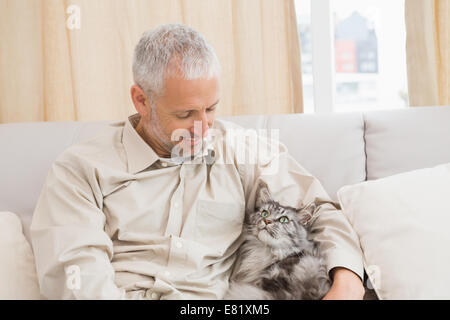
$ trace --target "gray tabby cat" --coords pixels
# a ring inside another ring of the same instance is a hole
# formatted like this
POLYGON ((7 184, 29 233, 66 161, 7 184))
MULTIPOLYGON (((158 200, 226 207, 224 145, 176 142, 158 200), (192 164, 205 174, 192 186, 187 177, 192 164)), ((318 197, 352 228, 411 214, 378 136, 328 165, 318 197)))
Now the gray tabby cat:
POLYGON ((230 280, 230 286, 224 298, 228 300, 265 299, 313 300, 322 298, 329 290, 331 283, 328 276, 325 261, 320 254, 316 243, 308 239, 307 223, 312 216, 316 208, 315 203, 299 209, 281 205, 273 200, 266 185, 261 183, 256 195, 255 212, 247 213, 243 229, 244 241, 237 253, 237 257, 230 280))

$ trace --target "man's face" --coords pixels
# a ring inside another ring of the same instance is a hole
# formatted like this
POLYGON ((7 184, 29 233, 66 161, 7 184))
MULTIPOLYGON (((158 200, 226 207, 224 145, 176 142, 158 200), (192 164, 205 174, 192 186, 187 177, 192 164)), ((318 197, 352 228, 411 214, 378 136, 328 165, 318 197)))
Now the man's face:
POLYGON ((187 80, 180 77, 168 77, 165 82, 165 90, 163 95, 157 98, 153 105, 154 109, 151 113, 150 120, 144 125, 149 126, 146 131, 150 133, 150 140, 151 139, 170 153, 172 149, 179 141, 172 141, 172 135, 176 129, 183 129, 190 133, 190 138, 181 137, 183 145, 190 145, 192 150, 200 144, 203 138, 208 135, 208 129, 212 126, 215 119, 215 110, 219 101, 220 87, 219 78, 187 80), (194 130, 194 124, 197 120, 196 133, 194 130))

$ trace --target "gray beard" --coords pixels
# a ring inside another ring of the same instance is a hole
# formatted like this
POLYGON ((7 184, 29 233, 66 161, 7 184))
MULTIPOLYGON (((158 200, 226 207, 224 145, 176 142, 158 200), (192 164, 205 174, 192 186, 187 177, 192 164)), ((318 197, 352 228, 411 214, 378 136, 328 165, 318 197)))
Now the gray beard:
MULTIPOLYGON (((181 141, 172 141, 171 137, 165 134, 161 125, 160 120, 157 114, 152 107, 151 114, 151 118, 148 124, 148 126, 144 126, 144 130, 147 136, 156 138, 158 145, 163 148, 165 152, 169 154, 170 159, 174 153, 174 149, 181 141)), ((201 146, 195 148, 191 157, 202 150, 201 146)), ((177 155, 178 157, 182 155, 177 155)), ((189 151, 192 152, 192 149, 189 151)))
POLYGON ((152 107, 152 111, 151 119, 149 123, 149 126, 144 126, 144 130, 145 130, 147 135, 151 137, 155 137, 159 145, 163 147, 164 151, 170 154, 172 150, 175 145, 175 143, 171 141, 170 137, 167 136, 164 132, 161 126, 160 121, 156 113, 152 107))

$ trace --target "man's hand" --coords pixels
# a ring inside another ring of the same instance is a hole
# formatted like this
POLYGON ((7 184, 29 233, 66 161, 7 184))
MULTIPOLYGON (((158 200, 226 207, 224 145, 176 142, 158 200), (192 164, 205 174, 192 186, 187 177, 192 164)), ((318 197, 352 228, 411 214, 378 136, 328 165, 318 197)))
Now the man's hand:
POLYGON ((332 269, 330 273, 333 281, 332 285, 329 291, 323 298, 323 300, 362 300, 364 296, 365 290, 362 282, 359 276, 353 272, 345 268, 337 267, 332 269))

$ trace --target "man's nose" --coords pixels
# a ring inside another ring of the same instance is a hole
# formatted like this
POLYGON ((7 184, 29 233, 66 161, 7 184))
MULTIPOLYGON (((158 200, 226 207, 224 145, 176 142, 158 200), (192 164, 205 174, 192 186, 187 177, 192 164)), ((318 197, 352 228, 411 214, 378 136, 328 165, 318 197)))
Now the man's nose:
POLYGON ((196 136, 200 136, 200 132, 195 132, 197 127, 197 129, 198 131, 201 127, 201 134, 202 138, 206 137, 207 136, 209 127, 208 122, 208 118, 206 114, 206 112, 202 112, 200 116, 200 117, 195 120, 197 123, 194 122, 194 126, 192 130, 191 128, 191 133, 195 135, 196 136), (200 124, 201 121, 201 126, 200 124))

